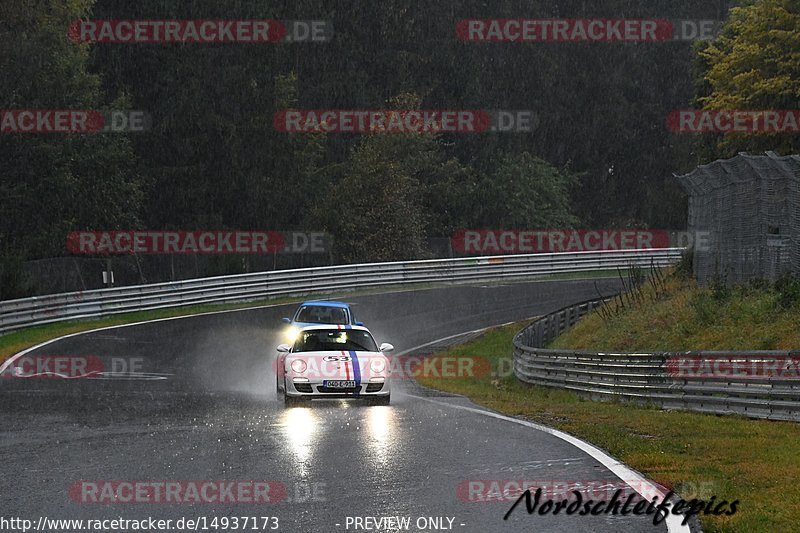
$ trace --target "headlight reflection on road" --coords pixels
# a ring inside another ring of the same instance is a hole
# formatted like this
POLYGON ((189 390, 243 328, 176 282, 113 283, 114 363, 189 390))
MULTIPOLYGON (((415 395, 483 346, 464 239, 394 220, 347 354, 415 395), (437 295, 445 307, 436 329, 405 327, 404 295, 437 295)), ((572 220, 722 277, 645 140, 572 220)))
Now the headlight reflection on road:
POLYGON ((317 420, 316 416, 311 408, 303 407, 296 407, 285 410, 282 416, 281 424, 284 428, 286 439, 290 446, 291 451, 298 463, 298 473, 305 474, 305 464, 311 453, 312 442, 317 430, 317 420))
POLYGON ((398 441, 396 433, 396 414, 397 410, 387 406, 373 406, 367 408, 365 435, 371 454, 379 464, 375 466, 386 466, 388 462, 394 453, 394 447, 398 441))

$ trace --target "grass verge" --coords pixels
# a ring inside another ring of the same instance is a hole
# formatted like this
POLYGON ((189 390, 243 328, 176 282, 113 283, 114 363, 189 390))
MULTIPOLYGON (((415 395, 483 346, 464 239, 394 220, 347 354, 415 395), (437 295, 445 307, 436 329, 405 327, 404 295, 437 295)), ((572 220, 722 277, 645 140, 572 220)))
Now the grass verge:
MULTIPOLYGON (((567 391, 524 385, 512 376, 498 378, 488 375, 466 379, 417 378, 422 385, 467 396, 476 403, 505 414, 541 423, 570 433, 595 444, 660 484, 674 489, 684 498, 740 500, 738 512, 732 516, 699 515, 705 531, 793 531, 800 520, 800 487, 795 481, 800 475, 800 424, 754 420, 731 416, 720 416, 662 410, 614 402, 591 402, 567 391)), ((475 341, 452 348, 437 355, 482 358, 488 358, 493 369, 508 368, 512 338, 525 324, 519 324, 491 330, 475 341)))
POLYGON ((597 313, 590 314, 554 341, 549 347, 610 351, 754 350, 787 350, 800 348, 800 282, 791 282, 770 286, 754 284, 728 288, 717 286, 706 288, 699 287, 692 281, 673 276, 667 278, 663 289, 656 294, 652 287, 645 285, 644 301, 636 305, 626 304, 626 308, 605 320, 597 313))

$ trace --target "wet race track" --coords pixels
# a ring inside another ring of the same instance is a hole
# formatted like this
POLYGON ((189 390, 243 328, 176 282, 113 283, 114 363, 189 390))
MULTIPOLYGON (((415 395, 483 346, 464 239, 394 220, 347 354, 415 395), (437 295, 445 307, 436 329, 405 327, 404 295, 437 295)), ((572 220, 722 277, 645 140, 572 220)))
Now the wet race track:
MULTIPOLYGON (((181 520, 186 530, 234 529, 233 517, 238 517, 237 530, 302 532, 311 531, 664 531, 666 526, 653 527, 652 517, 528 515, 521 504, 506 522, 502 519, 512 502, 479 502, 470 491, 490 480, 580 481, 597 486, 619 482, 619 478, 590 455, 554 436, 520 424, 482 414, 467 400, 430 391, 408 380, 394 381, 391 406, 374 406, 342 400, 315 401, 310 407, 285 408, 275 395, 275 377, 271 366, 282 328, 280 317, 289 315, 296 305, 282 305, 107 329, 69 337, 38 349, 28 356, 82 356, 104 372, 91 379, 13 378, 0 379, 3 471, 0 489, 6 515, 33 519, 142 519, 181 520), (190 486, 214 492, 198 499, 188 498, 190 486), (376 522, 366 517, 403 517, 410 522, 376 522), (165 502, 170 490, 179 490, 184 503, 165 502), (136 503, 112 502, 111 489, 136 503)), ((593 281, 562 281, 483 286, 462 286, 344 298, 380 341, 394 343, 397 353, 431 353, 426 343, 476 329, 535 316, 596 295, 593 281)), ((617 285, 612 279, 597 282, 607 294, 617 285)))

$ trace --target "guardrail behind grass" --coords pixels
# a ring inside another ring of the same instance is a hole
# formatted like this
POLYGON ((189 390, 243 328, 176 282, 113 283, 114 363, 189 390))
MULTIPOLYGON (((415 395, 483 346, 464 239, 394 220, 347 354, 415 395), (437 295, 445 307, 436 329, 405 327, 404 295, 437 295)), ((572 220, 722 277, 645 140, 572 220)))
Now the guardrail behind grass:
POLYGON ((680 259, 682 248, 597 251, 479 257, 350 265, 271 271, 173 282, 57 294, 0 302, 0 333, 27 327, 69 320, 99 317, 122 313, 202 304, 244 302, 282 296, 299 295, 362 288, 425 283, 486 281, 559 274, 622 269, 630 267, 670 266, 680 259))
POLYGON ((606 353, 544 348, 547 344, 576 323, 578 319, 599 306, 604 301, 598 298, 566 307, 539 319, 520 331, 513 340, 515 376, 525 383, 571 390, 591 399, 602 400, 623 399, 662 407, 718 414, 737 414, 755 418, 800 421, 800 352, 780 351, 721 352, 717 351, 636 353, 606 353))

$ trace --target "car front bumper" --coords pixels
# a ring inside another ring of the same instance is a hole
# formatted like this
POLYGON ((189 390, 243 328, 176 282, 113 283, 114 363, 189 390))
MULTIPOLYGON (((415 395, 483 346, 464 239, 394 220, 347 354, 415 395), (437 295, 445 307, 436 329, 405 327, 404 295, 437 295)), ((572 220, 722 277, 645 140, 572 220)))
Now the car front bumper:
POLYGON ((360 383, 354 388, 341 389, 335 388, 329 388, 324 385, 322 380, 316 380, 298 381, 287 377, 285 384, 285 391, 287 396, 292 397, 327 398, 349 398, 389 396, 391 387, 388 379, 381 382, 372 380, 360 383))

